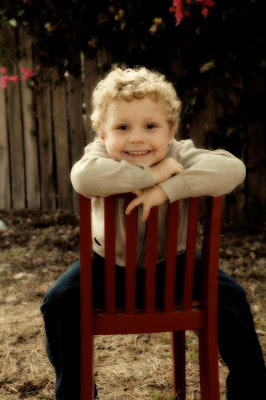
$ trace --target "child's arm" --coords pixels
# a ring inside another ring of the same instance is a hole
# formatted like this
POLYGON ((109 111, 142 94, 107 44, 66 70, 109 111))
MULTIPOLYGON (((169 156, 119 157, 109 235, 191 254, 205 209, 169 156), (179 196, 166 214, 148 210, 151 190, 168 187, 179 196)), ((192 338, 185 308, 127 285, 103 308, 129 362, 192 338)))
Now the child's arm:
POLYGON ((92 143, 86 146, 84 156, 77 162, 76 162, 71 171, 71 181, 75 190, 85 196, 90 197, 96 196, 105 197, 113 194, 130 192, 134 190, 155 186, 155 180, 153 175, 149 168, 143 165, 137 167, 132 165, 125 161, 118 162, 112 159, 110 159, 106 151, 105 147, 101 145, 99 138, 96 138, 92 143))
POLYGON ((71 180, 74 188, 77 192, 89 197, 97 196, 104 197, 114 194, 132 192, 132 191, 152 187, 161 182, 180 172, 182 166, 172 159, 165 159, 161 165, 150 168, 143 164, 137 166, 133 165, 126 161, 117 161, 110 159, 106 151, 105 147, 101 145, 99 137, 95 141, 86 147, 84 156, 73 166, 71 173, 71 180))
POLYGON ((178 142, 174 142, 171 149, 170 156, 177 160, 185 167, 179 175, 175 176, 160 184, 161 188, 165 191, 170 202, 180 199, 185 198, 203 196, 210 196, 215 197, 227 194, 234 190, 245 179, 246 171, 245 166, 241 160, 237 158, 232 154, 224 150, 217 150, 213 151, 202 149, 196 149, 191 139, 178 142))
POLYGON ((152 188, 142 191, 135 192, 137 196, 127 207, 126 214, 128 214, 136 207, 141 204, 143 205, 143 220, 146 220, 149 214, 150 208, 162 204, 168 200, 172 202, 179 199, 206 195, 214 197, 226 194, 230 192, 244 180, 245 176, 245 167, 243 163, 229 152, 222 150, 211 151, 202 149, 196 149, 190 139, 185 141, 174 142, 169 155, 176 158, 184 167, 179 174, 166 180, 152 188))

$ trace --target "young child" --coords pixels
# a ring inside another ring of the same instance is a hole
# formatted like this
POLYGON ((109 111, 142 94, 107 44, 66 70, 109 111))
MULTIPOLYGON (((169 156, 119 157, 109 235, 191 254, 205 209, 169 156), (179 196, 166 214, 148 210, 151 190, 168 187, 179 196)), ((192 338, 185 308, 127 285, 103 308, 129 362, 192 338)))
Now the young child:
MULTIPOLYGON (((125 244, 124 213, 128 214, 138 206, 137 283, 137 302, 142 303, 141 297, 145 268, 143 250, 143 243, 145 235, 145 222, 152 207, 159 206, 158 275, 163 271, 164 263, 165 224, 168 203, 180 199, 180 221, 177 254, 179 268, 184 263, 187 213, 187 198, 205 195, 218 196, 228 193, 245 179, 245 168, 242 162, 231 154, 223 150, 212 151, 195 148, 191 140, 176 141, 174 136, 178 128, 181 105, 174 88, 161 74, 143 68, 122 70, 118 68, 108 74, 106 78, 99 82, 93 93, 93 112, 91 116, 93 128, 98 135, 94 141, 85 148, 85 154, 74 166, 71 172, 71 181, 76 191, 92 199, 93 252, 93 274, 94 304, 102 304, 104 273, 104 242, 103 197, 119 193, 134 192, 136 196, 124 211, 123 201, 119 203, 117 221, 116 276, 118 293, 117 302, 123 303, 124 287, 125 244)), ((253 319, 245 292, 232 278, 220 270, 219 275, 218 325, 220 354, 230 370, 227 382, 227 400, 257 400, 265 398, 265 367, 261 350, 254 327, 253 319)), ((56 373, 56 400, 78 400, 80 396, 80 280, 79 261, 77 261, 58 280, 46 294, 41 308, 44 318, 46 331, 47 351, 56 373)), ((200 289, 197 274, 200 263, 200 255, 196 255, 194 293, 200 289)), ((160 293, 160 285, 156 287, 160 293)))

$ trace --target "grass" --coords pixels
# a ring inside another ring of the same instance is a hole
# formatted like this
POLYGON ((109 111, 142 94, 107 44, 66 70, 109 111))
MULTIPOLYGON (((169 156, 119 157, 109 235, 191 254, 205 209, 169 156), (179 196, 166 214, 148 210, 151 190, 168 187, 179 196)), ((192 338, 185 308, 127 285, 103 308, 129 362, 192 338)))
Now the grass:
MULTIPOLYGON (((0 400, 54 400, 54 373, 46 355, 43 322, 39 309, 44 293, 58 276, 78 257, 78 232, 76 228, 77 221, 57 224, 58 216, 48 215, 27 215, 5 214, 0 212, 0 219, 4 220, 9 227, 7 234, 0 237, 0 375, 0 400)), ((174 400, 171 371, 171 355, 170 334, 164 333, 151 335, 101 336, 95 338, 95 378, 101 400, 174 400)), ((247 291, 262 348, 266 355, 266 333, 265 260, 263 234, 236 236, 227 233, 222 236, 221 265, 239 281, 247 291)), ((199 400, 198 337, 192 332, 188 332, 186 341, 187 371, 187 400, 199 400)), ((221 400, 225 400, 225 383, 227 369, 221 360, 220 365, 220 378, 221 400)))

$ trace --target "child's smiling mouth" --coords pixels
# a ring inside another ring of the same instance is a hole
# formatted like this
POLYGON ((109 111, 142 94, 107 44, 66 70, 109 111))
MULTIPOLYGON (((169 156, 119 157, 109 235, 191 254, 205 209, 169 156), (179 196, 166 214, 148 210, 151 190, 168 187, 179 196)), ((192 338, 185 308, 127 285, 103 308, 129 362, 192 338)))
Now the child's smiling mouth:
POLYGON ((130 156, 144 156, 151 153, 151 150, 143 150, 141 151, 125 151, 126 154, 130 156))

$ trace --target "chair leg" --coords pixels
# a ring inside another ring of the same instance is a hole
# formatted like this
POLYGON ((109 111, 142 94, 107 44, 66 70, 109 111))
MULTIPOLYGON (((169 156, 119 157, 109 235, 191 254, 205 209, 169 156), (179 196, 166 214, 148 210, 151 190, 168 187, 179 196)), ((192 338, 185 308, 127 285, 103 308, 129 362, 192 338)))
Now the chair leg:
POLYGON ((185 400, 186 396, 186 392, 185 369, 185 331, 180 331, 176 332, 171 332, 172 356, 173 379, 174 383, 174 391, 175 395, 178 400, 185 400))
POLYGON ((95 396, 94 391, 94 335, 88 335, 86 342, 82 345, 81 358, 81 400, 94 400, 95 396))
POLYGON ((201 396, 202 400, 220 400, 219 385, 218 355, 218 349, 217 334, 213 333, 214 334, 207 333, 207 330, 200 330, 199 335, 199 354, 200 374, 200 378, 201 396))

